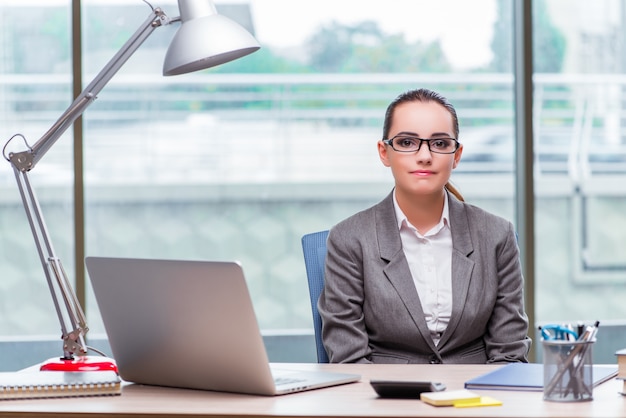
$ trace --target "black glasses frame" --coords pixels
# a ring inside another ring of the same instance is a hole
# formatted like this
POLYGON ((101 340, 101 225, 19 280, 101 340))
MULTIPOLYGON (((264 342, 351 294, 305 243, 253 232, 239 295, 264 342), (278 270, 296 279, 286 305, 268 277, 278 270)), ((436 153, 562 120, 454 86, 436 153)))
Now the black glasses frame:
POLYGON ((457 138, 447 137, 424 139, 415 136, 403 135, 397 135, 393 137, 388 139, 383 139, 383 143, 391 146, 394 151, 404 153, 414 153, 418 152, 421 148, 423 142, 426 142, 429 150, 431 153, 444 154, 454 154, 459 148, 460 144, 457 138), (393 140, 399 137, 402 138, 409 138, 420 141, 417 150, 409 151, 396 149, 393 144, 393 140), (440 140, 443 139, 450 139, 454 141, 455 147, 453 151, 444 152, 433 150, 430 145, 430 141, 436 140, 440 140))

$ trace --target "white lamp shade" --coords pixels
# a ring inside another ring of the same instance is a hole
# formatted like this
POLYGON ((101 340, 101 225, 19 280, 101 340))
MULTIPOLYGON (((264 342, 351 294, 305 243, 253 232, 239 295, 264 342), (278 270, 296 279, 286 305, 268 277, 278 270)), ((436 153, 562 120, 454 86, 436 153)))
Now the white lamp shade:
POLYGON ((242 27, 233 21, 219 14, 210 14, 184 21, 171 42, 166 54, 163 69, 163 75, 167 76, 183 74, 216 66, 239 58, 258 50, 260 46, 256 39, 242 27))

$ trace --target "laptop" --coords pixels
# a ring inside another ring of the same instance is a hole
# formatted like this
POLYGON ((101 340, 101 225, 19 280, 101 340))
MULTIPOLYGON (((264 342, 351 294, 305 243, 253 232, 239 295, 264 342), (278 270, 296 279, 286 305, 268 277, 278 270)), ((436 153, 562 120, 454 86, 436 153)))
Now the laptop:
POLYGON ((302 371, 290 370, 275 363, 270 365, 241 265, 236 262, 195 261, 95 257, 86 257, 86 266, 109 341, 122 380, 143 384, 262 395, 279 395, 359 381, 361 375, 316 371, 302 371))

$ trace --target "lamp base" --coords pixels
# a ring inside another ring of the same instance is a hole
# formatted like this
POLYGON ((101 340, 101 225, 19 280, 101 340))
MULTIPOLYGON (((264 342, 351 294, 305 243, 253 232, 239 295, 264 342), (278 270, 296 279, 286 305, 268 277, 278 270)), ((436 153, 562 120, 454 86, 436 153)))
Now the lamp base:
POLYGON ((113 371, 118 372, 116 364, 114 360, 103 356, 81 356, 74 358, 52 358, 43 363, 40 367, 40 371, 54 371, 75 372, 98 371, 113 371))

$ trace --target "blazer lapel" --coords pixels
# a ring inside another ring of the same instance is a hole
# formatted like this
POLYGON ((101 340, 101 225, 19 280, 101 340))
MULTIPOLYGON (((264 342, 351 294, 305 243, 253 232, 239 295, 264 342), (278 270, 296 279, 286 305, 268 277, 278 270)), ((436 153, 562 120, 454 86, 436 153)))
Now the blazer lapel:
POLYGON ((452 309, 450 321, 439 343, 439 347, 443 346, 455 332, 455 330, 459 323, 462 315, 469 289, 474 262, 467 257, 473 252, 473 246, 471 238, 470 227, 463 204, 454 197, 449 194, 449 211, 453 248, 451 265, 452 287, 452 309))
POLYGON ((411 316, 423 339, 435 353, 437 349, 430 335, 423 310, 403 251, 393 203, 393 195, 389 194, 377 207, 376 214, 376 226, 380 258, 388 262, 383 271, 396 290, 400 298, 411 316))

